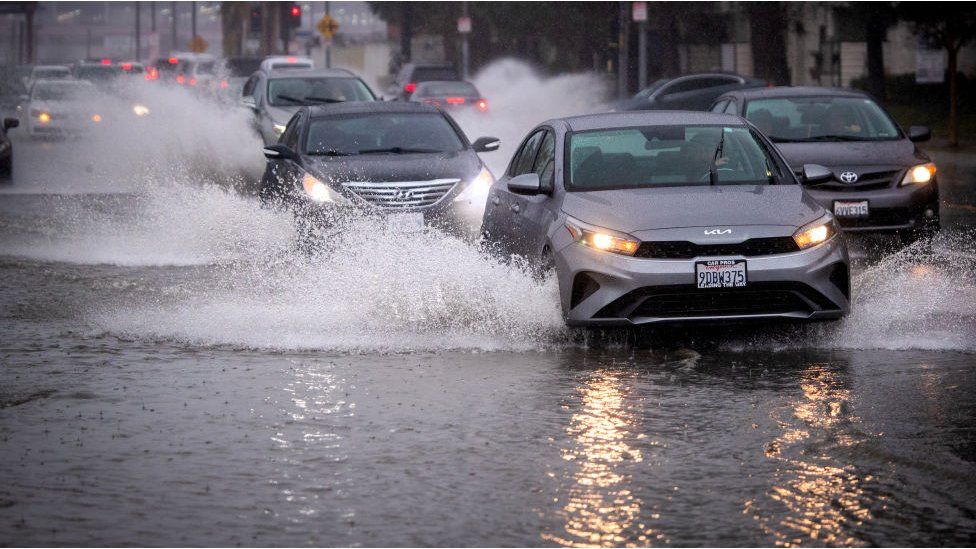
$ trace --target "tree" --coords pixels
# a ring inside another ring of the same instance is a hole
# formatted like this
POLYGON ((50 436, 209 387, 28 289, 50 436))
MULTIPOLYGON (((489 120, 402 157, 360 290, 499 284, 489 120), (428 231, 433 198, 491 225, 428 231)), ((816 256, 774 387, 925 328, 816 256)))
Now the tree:
POLYGON ((963 5, 947 2, 903 2, 899 7, 901 17, 912 24, 915 31, 932 44, 944 48, 947 53, 947 69, 949 81, 949 141, 951 146, 957 146, 959 142, 958 99, 957 79, 958 65, 958 53, 962 47, 976 38, 976 12, 963 5))
POLYGON ((785 2, 746 2, 745 9, 750 21, 750 30, 754 70, 754 75, 778 85, 789 85, 791 80, 786 55, 786 32, 789 21, 785 2))

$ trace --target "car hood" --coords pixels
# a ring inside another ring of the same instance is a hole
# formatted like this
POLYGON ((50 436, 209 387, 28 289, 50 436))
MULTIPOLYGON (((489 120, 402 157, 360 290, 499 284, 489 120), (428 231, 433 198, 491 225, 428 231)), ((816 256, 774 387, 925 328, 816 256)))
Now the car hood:
POLYGON ((349 181, 389 182, 404 181, 426 181, 436 179, 458 179, 462 181, 470 180, 478 174, 481 164, 476 154, 469 150, 448 153, 436 154, 380 154, 345 157, 305 156, 305 163, 315 175, 324 181, 338 183, 349 181))
POLYGON ((818 164, 828 167, 870 166, 908 166, 929 161, 928 156, 918 150, 914 143, 905 138, 897 141, 830 142, 808 143, 775 143, 777 147, 792 168, 799 170, 805 164, 818 164))
POLYGON ((798 227, 814 221, 825 214, 825 210, 798 185, 719 185, 707 186, 615 190, 567 193, 561 207, 565 213, 586 223, 629 233, 648 230, 688 227, 743 226, 757 226, 761 225, 798 227))

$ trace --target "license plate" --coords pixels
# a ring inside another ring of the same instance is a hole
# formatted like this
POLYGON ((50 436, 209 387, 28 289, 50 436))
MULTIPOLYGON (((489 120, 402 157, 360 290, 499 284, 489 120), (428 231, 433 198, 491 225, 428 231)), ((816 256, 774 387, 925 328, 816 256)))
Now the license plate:
POLYGON ((388 229, 395 232, 408 233, 413 233, 422 231, 424 227, 424 218, 422 213, 412 213, 392 214, 387 217, 387 225, 388 229))
POLYGON ((695 265, 697 288, 701 289, 743 287, 747 285, 747 268, 745 260, 712 260, 710 261, 698 261, 695 265))
POLYGON ((869 216, 869 211, 868 201, 834 201, 834 215, 837 217, 852 218, 865 218, 869 216))

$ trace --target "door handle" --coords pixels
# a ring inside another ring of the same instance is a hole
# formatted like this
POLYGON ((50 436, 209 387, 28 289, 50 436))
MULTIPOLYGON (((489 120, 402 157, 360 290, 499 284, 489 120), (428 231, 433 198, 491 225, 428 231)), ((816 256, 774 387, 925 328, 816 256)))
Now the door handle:
POLYGON ((520 207, 519 204, 515 203, 511 205, 511 211, 517 213, 521 212, 520 211, 520 207))
POLYGON ((498 196, 497 195, 493 195, 491 199, 493 205, 497 205, 496 206, 500 204, 500 200, 498 196))

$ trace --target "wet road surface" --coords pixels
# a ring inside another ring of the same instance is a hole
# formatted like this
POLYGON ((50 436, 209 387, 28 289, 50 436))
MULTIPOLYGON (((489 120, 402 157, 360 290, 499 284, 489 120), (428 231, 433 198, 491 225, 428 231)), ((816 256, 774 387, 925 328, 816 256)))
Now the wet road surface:
MULTIPOLYGON (((442 236, 365 238, 327 261, 300 256, 286 245, 289 221, 261 210, 250 200, 222 190, 179 182, 106 194, 36 168, 0 190, 0 545, 973 545, 976 541, 976 300, 973 194, 976 166, 972 154, 939 155, 947 232, 927 252, 866 240, 856 244, 855 315, 841 323, 792 327, 761 325, 638 334, 622 341, 563 329, 552 284, 491 261, 466 244, 442 236)), ((80 156, 65 160, 84 181, 118 190, 126 174, 80 156)), ((60 145, 18 142, 18 167, 61 151, 60 145)))

